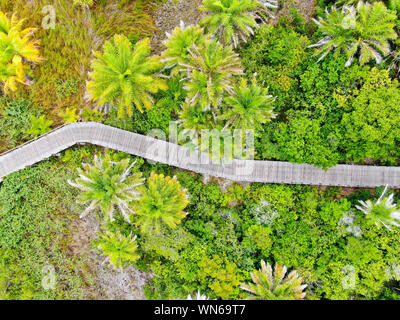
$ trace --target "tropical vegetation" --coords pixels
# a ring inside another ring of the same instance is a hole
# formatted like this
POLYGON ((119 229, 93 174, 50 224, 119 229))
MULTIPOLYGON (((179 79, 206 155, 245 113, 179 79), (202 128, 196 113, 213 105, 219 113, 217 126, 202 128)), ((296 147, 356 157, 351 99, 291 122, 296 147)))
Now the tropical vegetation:
POLYGON ((396 19, 396 14, 390 11, 383 2, 366 3, 360 1, 354 6, 344 6, 339 9, 333 7, 332 11, 327 13, 325 19, 320 17, 319 20, 314 20, 325 37, 317 43, 310 47, 320 47, 317 54, 322 54, 319 60, 323 59, 332 49, 340 50, 346 53, 348 59, 345 66, 351 65, 355 56, 358 55, 360 64, 365 64, 374 58, 377 64, 381 63, 384 57, 388 56, 391 52, 390 40, 395 40, 398 36, 394 28, 396 19))
POLYGON ((187 205, 189 203, 187 199, 188 198, 187 191, 182 188, 176 177, 166 177, 162 174, 157 174, 152 172, 147 182, 147 187, 142 189, 140 192, 140 197, 138 202, 134 204, 134 210, 137 217, 136 222, 143 233, 159 233, 162 226, 165 225, 171 228, 175 228, 187 214, 183 210, 187 205))
POLYGON ((276 262, 274 270, 271 265, 262 260, 261 263, 261 269, 253 271, 251 274, 254 284, 242 284, 240 288, 251 293, 249 299, 270 300, 289 300, 295 299, 297 300, 302 299, 307 295, 303 291, 308 285, 302 285, 302 279, 295 270, 291 272, 286 276, 287 268, 286 266, 282 266, 277 263, 276 262))
POLYGON ((133 46, 127 37, 120 35, 115 35, 113 38, 104 44, 104 53, 96 52, 95 55, 96 59, 92 63, 93 72, 89 76, 93 79, 88 84, 88 91, 92 100, 96 101, 98 105, 102 106, 107 103, 110 103, 118 106, 118 114, 121 118, 125 113, 130 117, 132 114, 132 109, 134 104, 141 112, 146 109, 150 109, 153 105, 154 101, 152 95, 160 89, 166 89, 165 81, 154 73, 160 70, 163 65, 158 57, 149 57, 150 53, 149 39, 145 39, 138 42, 133 46))
POLYGON ((136 236, 130 235, 126 237, 119 232, 117 233, 106 232, 105 234, 100 235, 100 239, 97 241, 97 245, 109 262, 114 268, 121 268, 124 266, 124 262, 132 263, 139 259, 137 252, 136 236))
POLYGON ((4 12, 0 11, 0 81, 4 83, 4 92, 13 91, 17 91, 17 83, 25 84, 25 77, 26 71, 29 67, 28 62, 40 62, 41 60, 38 45, 39 47, 39 40, 32 40, 33 34, 36 30, 36 28, 24 28, 22 27, 26 19, 19 20, 14 12, 9 19, 4 12))
POLYGON ((102 210, 105 215, 110 221, 114 221, 115 209, 120 212, 126 221, 130 222, 130 216, 133 212, 130 208, 130 203, 139 198, 139 192, 136 188, 144 182, 141 177, 141 173, 137 173, 131 174, 130 170, 136 163, 130 161, 129 157, 115 163, 109 155, 104 157, 98 156, 94 156, 94 164, 83 163, 83 169, 78 168, 79 177, 75 181, 67 180, 70 185, 79 189, 81 193, 78 201, 85 203, 89 202, 87 208, 82 212, 81 217, 83 217, 98 207, 102 210))
MULTIPOLYGON (((61 125, 84 121, 93 121, 144 135, 156 132, 160 137, 196 150, 208 152, 221 167, 234 158, 292 162, 313 165, 326 170, 338 164, 391 167, 400 166, 400 2, 396 0, 327 0, 311 1, 241 0, 185 1, 187 12, 182 12, 183 1, 141 0, 57 0, 49 6, 47 1, 1 0, 0 5, 0 79, 3 90, 0 99, 0 152, 9 150, 49 132, 61 125), (240 139, 245 131, 255 134, 244 137, 254 143, 244 152, 235 152, 249 142, 240 139), (232 152, 226 156, 227 145, 233 137, 232 152), (209 140, 221 142, 210 147, 209 140), (207 139, 200 136, 205 130, 207 139)), ((0 299, 115 299, 126 298, 212 300, 216 299, 303 300, 399 300, 400 191, 391 185, 372 188, 315 186, 236 182, 199 174, 113 150, 81 143, 40 162, 4 177, 0 183, 0 299)))

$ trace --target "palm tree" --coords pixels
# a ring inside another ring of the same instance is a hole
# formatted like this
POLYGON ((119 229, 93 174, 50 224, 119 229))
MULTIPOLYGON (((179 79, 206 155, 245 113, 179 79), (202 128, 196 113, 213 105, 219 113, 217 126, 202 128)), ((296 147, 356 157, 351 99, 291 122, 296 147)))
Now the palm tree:
POLYGON ((74 182, 67 180, 70 185, 77 188, 81 191, 78 201, 83 203, 90 202, 89 206, 86 209, 81 215, 81 218, 97 208, 100 208, 111 221, 114 221, 115 210, 117 207, 126 221, 130 223, 130 215, 132 211, 129 207, 131 202, 138 199, 139 193, 136 189, 139 185, 143 184, 144 179, 141 178, 142 174, 138 173, 130 175, 131 168, 134 166, 135 162, 130 163, 130 159, 127 158, 117 162, 112 161, 110 155, 106 155, 104 158, 96 156, 94 158, 94 166, 87 163, 83 164, 83 170, 78 168, 79 177, 74 182))
POLYGON ((199 133, 203 130, 212 129, 213 118, 211 113, 209 111, 205 111, 198 105, 193 106, 187 102, 186 102, 181 105, 181 110, 179 114, 179 118, 178 122, 184 130, 192 130, 197 133, 199 133))
POLYGON ((166 81, 154 73, 161 70, 163 66, 160 57, 155 56, 149 57, 151 49, 147 38, 138 42, 133 46, 129 40, 123 35, 115 35, 112 39, 104 44, 104 53, 96 52, 94 54, 96 58, 92 63, 93 72, 89 75, 92 79, 88 84, 88 91, 93 101, 97 101, 98 105, 103 105, 106 103, 118 104, 118 114, 121 118, 126 114, 131 117, 133 111, 132 103, 141 111, 152 108, 154 102, 152 96, 155 93, 160 89, 167 89, 166 81))
POLYGON ((326 10, 326 19, 321 18, 314 20, 325 37, 317 43, 309 47, 319 47, 316 54, 322 54, 318 61, 323 59, 328 53, 335 49, 337 53, 345 52, 348 58, 345 66, 350 66, 355 56, 359 53, 359 63, 363 65, 374 59, 378 64, 382 62, 383 58, 391 53, 390 40, 395 40, 397 35, 394 29, 395 25, 396 15, 385 6, 382 2, 366 3, 360 1, 356 7, 352 6, 345 6, 340 9, 333 7, 331 11, 326 10))
POLYGON ((391 230, 390 224, 397 227, 400 226, 400 223, 396 221, 400 220, 400 211, 394 202, 394 195, 393 193, 386 197, 387 189, 387 185, 379 198, 375 203, 370 200, 365 201, 359 201, 361 206, 356 205, 356 208, 363 212, 366 216, 366 218, 372 221, 378 226, 382 225, 388 229, 391 230))
POLYGON ((140 198, 134 205, 134 209, 136 216, 136 222, 143 233, 159 233, 163 225, 173 228, 176 227, 187 214, 183 210, 187 205, 189 203, 187 199, 188 197, 186 189, 182 189, 180 184, 175 177, 172 178, 168 176, 166 177, 162 174, 157 174, 152 172, 147 182, 147 187, 142 188, 140 198))
POLYGON ((107 232, 104 234, 100 235, 100 238, 97 242, 97 246, 103 253, 107 258, 109 262, 115 269, 119 268, 123 268, 125 262, 134 262, 140 257, 137 253, 137 249, 136 236, 129 235, 128 237, 124 236, 119 231, 116 233, 107 232))
POLYGON ((189 59, 188 63, 182 63, 188 75, 188 81, 185 87, 188 93, 188 102, 192 105, 199 104, 204 110, 208 110, 213 107, 218 107, 225 92, 233 95, 233 75, 243 75, 243 69, 239 57, 230 46, 226 47, 222 46, 216 39, 207 39, 199 48, 194 44, 189 51, 189 59))
POLYGON ((167 33, 167 39, 162 43, 166 46, 166 50, 162 54, 163 58, 164 58, 163 62, 165 62, 168 67, 173 67, 171 74, 174 75, 182 69, 181 64, 188 62, 189 52, 190 47, 194 44, 199 47, 209 36, 203 34, 203 29, 196 25, 185 26, 184 22, 180 21, 180 26, 175 28, 172 32, 172 34, 167 33))
POLYGON ((298 276, 297 271, 293 271, 285 277, 287 270, 286 266, 282 266, 276 263, 274 273, 271 265, 261 260, 261 269, 250 273, 254 284, 242 284, 240 287, 252 294, 247 298, 258 300, 297 300, 302 299, 307 295, 303 291, 308 285, 302 285, 302 278, 298 276))
POLYGON ((270 95, 268 93, 268 89, 258 85, 255 79, 253 79, 249 86, 247 82, 243 77, 234 90, 234 95, 228 96, 224 99, 226 104, 231 109, 225 110, 220 118, 229 120, 224 127, 231 125, 235 128, 242 129, 255 129, 262 130, 262 124, 268 121, 275 116, 273 112, 273 103, 275 99, 270 95))
POLYGON ((201 26, 205 26, 210 33, 214 34, 225 44, 232 44, 236 47, 240 39, 245 42, 249 36, 254 34, 254 31, 258 26, 256 19, 255 11, 259 8, 263 7, 259 1, 255 0, 204 0, 202 5, 198 9, 209 14, 200 21, 201 26))
POLYGON ((9 20, 4 13, 0 11, 0 81, 4 82, 4 90, 7 94, 8 90, 14 91, 17 89, 16 84, 19 83, 25 84, 25 72, 28 67, 24 61, 39 62, 43 59, 39 56, 39 50, 38 46, 40 42, 37 40, 31 40, 36 28, 22 28, 22 27, 26 19, 18 20, 15 12, 9 20))
POLYGON ((25 74, 27 67, 23 64, 21 56, 14 56, 10 62, 0 62, 0 79, 4 84, 3 89, 6 94, 9 90, 13 91, 17 91, 17 83, 25 84, 25 74))

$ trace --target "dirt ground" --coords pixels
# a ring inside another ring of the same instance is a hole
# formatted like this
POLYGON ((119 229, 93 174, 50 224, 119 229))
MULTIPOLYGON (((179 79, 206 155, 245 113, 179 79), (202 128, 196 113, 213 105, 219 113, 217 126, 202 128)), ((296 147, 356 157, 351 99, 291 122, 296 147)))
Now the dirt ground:
POLYGON ((144 300, 145 298, 143 291, 143 287, 153 274, 142 272, 131 266, 122 270, 119 269, 115 270, 105 261, 104 257, 95 250, 90 242, 95 239, 98 232, 100 232, 100 221, 93 215, 89 215, 81 220, 78 216, 73 222, 70 228, 72 230, 73 240, 69 247, 72 254, 83 257, 87 262, 87 271, 93 283, 89 283, 87 295, 98 300, 144 300))
POLYGON ((175 27, 179 25, 181 20, 186 24, 184 25, 198 24, 203 14, 197 10, 198 6, 202 3, 202 0, 169 0, 161 6, 155 15, 155 25, 158 30, 155 35, 152 41, 152 46, 156 54, 161 53, 164 49, 162 42, 166 37, 166 32, 172 31, 175 27))

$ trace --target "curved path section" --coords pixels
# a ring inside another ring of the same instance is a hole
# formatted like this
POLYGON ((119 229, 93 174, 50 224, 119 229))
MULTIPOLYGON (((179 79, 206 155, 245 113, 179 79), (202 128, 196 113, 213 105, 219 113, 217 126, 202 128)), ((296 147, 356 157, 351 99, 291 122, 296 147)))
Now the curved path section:
POLYGON ((317 185, 360 187, 373 187, 385 185, 394 188, 400 188, 400 167, 388 167, 349 165, 339 165, 326 171, 307 164, 293 164, 288 162, 249 160, 234 160, 230 163, 223 165, 212 163, 205 153, 191 152, 185 147, 98 123, 90 122, 68 124, 53 131, 32 142, 28 143, 0 156, 0 178, 31 165, 58 153, 78 143, 89 143, 139 156, 154 161, 203 174, 224 178, 237 181, 272 183, 317 185))

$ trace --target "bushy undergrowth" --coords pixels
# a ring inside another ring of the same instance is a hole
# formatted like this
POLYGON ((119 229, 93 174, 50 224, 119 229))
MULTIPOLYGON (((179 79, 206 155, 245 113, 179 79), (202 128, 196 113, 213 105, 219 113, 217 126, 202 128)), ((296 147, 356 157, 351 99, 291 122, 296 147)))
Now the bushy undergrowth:
POLYGON ((6 267, 0 275, 0 298, 11 299, 75 299, 88 297, 85 289, 91 282, 91 277, 87 267, 87 257, 71 255, 69 247, 72 241, 71 233, 68 228, 72 220, 77 218, 76 214, 80 211, 73 200, 76 192, 65 184, 65 180, 71 175, 72 166, 55 159, 50 161, 45 161, 37 166, 20 171, 9 176, 3 181, 0 191, 0 264, 6 267), (51 276, 53 270, 55 277, 54 287, 52 287, 51 276))
POLYGON ((30 136, 28 132, 31 126, 31 122, 30 120, 32 116, 37 116, 42 112, 29 101, 23 98, 15 99, 9 99, 3 96, 0 100, 0 109, 2 115, 0 119, 0 135, 4 142, 3 151, 14 147, 26 140, 29 140, 30 136))
MULTIPOLYGON (((142 234, 119 218, 105 226, 112 232, 119 229, 126 237, 137 233, 138 254, 140 258, 134 263, 141 270, 151 272, 156 275, 145 288, 146 296, 150 299, 184 298, 190 293, 198 290, 212 298, 233 299, 245 298, 247 294, 238 287, 240 283, 250 282, 250 272, 260 267, 260 259, 273 263, 277 262, 298 271, 308 285, 307 294, 308 299, 326 298, 331 299, 397 299, 399 253, 397 247, 400 241, 400 233, 396 228, 392 231, 377 226, 365 218, 364 214, 355 208, 359 200, 366 200, 380 195, 382 188, 378 188, 373 192, 366 190, 350 194, 347 198, 340 197, 340 188, 329 188, 323 191, 314 187, 254 184, 246 187, 233 184, 223 193, 217 183, 203 184, 201 176, 162 165, 151 165, 140 158, 133 169, 148 177, 152 171, 166 175, 176 175, 182 187, 187 189, 190 203, 185 210, 188 214, 179 226, 173 230, 166 227, 157 235, 142 234), (354 286, 348 287, 342 285, 346 279, 354 279, 354 286)), ((66 180, 75 174, 75 167, 91 158, 93 148, 86 147, 82 149, 76 148, 63 153, 61 157, 11 175, 5 179, 0 190, 0 265, 7 266, 0 271, 3 298, 19 299, 66 298, 84 298, 86 290, 91 283, 91 274, 85 266, 86 256, 70 256, 68 248, 71 241, 68 225, 84 209, 75 205, 76 192, 66 185, 66 180), (47 271, 43 266, 54 266, 56 275, 56 290, 44 290, 42 284, 47 271)), ((111 152, 114 160, 125 158, 127 154, 111 152)), ((394 201, 400 201, 398 192, 394 201)))

